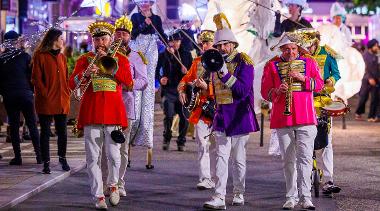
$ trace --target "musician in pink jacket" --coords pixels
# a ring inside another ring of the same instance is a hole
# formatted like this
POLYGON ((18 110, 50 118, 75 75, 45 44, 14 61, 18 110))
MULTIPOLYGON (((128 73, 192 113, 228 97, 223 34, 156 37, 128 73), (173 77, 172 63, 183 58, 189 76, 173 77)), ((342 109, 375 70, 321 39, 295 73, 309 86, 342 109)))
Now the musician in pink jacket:
POLYGON ((300 56, 299 51, 303 49, 297 44, 299 40, 284 35, 277 46, 281 49, 282 54, 273 58, 265 65, 262 80, 261 94, 265 100, 272 102, 272 108, 270 126, 271 129, 276 129, 278 134, 280 149, 282 153, 284 162, 284 169, 286 184, 286 196, 287 200, 283 206, 284 209, 293 209, 295 205, 299 202, 303 208, 313 210, 315 208, 311 201, 311 181, 312 159, 315 138, 317 133, 317 124, 316 113, 313 104, 313 92, 317 92, 321 90, 323 86, 323 80, 320 75, 317 63, 311 56, 300 56), (299 190, 297 190, 297 181, 298 183, 299 190))

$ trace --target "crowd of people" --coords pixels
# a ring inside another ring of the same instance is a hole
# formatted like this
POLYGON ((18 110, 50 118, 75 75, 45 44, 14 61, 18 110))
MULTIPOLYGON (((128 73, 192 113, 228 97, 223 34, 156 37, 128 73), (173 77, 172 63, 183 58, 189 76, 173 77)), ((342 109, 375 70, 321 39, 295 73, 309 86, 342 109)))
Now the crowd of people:
MULTIPOLYGON (((251 133, 260 131, 254 110, 254 97, 253 83, 255 74, 254 63, 248 55, 237 50, 239 44, 224 13, 219 13, 213 16, 217 31, 206 30, 199 32, 197 44, 184 29, 179 29, 167 35, 163 31, 161 18, 152 12, 153 1, 136 1, 139 10, 130 18, 122 16, 113 24, 98 20, 87 27, 92 39, 92 50, 74 58, 72 48, 66 48, 63 55, 64 42, 61 30, 54 28, 49 29, 31 57, 17 41, 20 35, 13 31, 7 32, 3 39, 14 44, 0 55, 0 89, 7 112, 14 155, 9 165, 22 165, 19 130, 20 126, 20 112, 24 116, 32 141, 38 164, 43 164, 42 173, 51 174, 49 141, 51 134, 50 128, 54 119, 55 132, 58 137, 58 157, 64 171, 69 171, 70 167, 66 158, 67 140, 67 124, 71 98, 80 99, 79 111, 76 120, 76 128, 83 134, 91 193, 97 209, 107 209, 106 196, 112 206, 117 206, 121 197, 126 196, 125 183, 126 168, 131 164, 131 148, 136 145, 146 147, 147 151, 146 169, 152 169, 155 90, 155 81, 159 81, 161 87, 162 107, 164 113, 163 150, 168 150, 173 137, 172 130, 174 116, 179 115, 177 151, 185 151, 186 133, 190 123, 195 126, 198 155, 199 177, 196 187, 201 190, 208 189, 216 190, 210 200, 204 203, 204 207, 210 209, 227 209, 225 204, 229 157, 232 159, 233 193, 233 205, 244 205, 246 169, 246 147, 251 133), (106 156, 108 172, 102 172, 101 162, 102 156, 106 156), (166 47, 160 54, 157 44, 158 39, 166 47), (7 52, 19 52, 15 57, 7 58, 7 52), (193 58, 191 51, 195 49, 198 57, 193 58), (37 127, 37 118, 40 125, 40 133, 37 127), (108 175, 104 182, 102 175, 108 175)), ((301 15, 307 1, 288 1, 291 17, 281 22, 278 13, 273 34, 281 39, 273 48, 282 53, 266 62, 262 79, 261 94, 264 99, 272 104, 270 126, 277 136, 283 161, 286 186, 286 200, 282 208, 291 210, 298 204, 305 209, 314 210, 311 194, 311 173, 315 140, 320 129, 320 117, 324 115, 314 104, 314 97, 334 87, 340 76, 336 59, 339 55, 327 45, 320 45, 320 35, 301 15)), ((374 122, 378 121, 380 71, 378 62, 379 44, 376 40, 370 40, 365 54, 366 70, 360 95, 360 100, 355 119, 362 121, 366 100, 371 94, 371 103, 368 121, 374 122)), ((327 194, 338 193, 341 189, 333 183, 332 131, 329 127, 322 157, 324 180, 323 192, 327 194)), ((346 30, 340 13, 332 18, 342 30, 346 30)), ((330 117, 326 123, 331 128, 330 117)))

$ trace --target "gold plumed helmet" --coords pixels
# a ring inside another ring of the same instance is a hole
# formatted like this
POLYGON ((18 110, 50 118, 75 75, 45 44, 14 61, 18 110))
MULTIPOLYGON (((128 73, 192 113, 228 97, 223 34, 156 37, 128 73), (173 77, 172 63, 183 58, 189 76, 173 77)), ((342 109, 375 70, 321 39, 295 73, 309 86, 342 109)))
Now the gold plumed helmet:
POLYGON ((199 38, 201 42, 213 42, 214 40, 214 38, 215 32, 211 30, 204 30, 202 31, 201 32, 199 38))
POLYGON ((123 15, 124 16, 122 16, 118 19, 115 21, 115 26, 116 30, 125 30, 129 32, 131 32, 133 27, 132 21, 127 17, 123 15))
POLYGON ((308 47, 312 45, 316 42, 320 40, 320 36, 319 32, 315 29, 311 28, 302 28, 304 29, 300 29, 293 31, 295 32, 288 32, 288 36, 296 42, 300 44, 301 46, 308 47))
POLYGON ((105 35, 109 34, 108 35, 112 36, 115 30, 115 27, 111 24, 107 22, 102 21, 98 21, 93 23, 88 26, 88 29, 91 34, 92 37, 97 37, 105 35))

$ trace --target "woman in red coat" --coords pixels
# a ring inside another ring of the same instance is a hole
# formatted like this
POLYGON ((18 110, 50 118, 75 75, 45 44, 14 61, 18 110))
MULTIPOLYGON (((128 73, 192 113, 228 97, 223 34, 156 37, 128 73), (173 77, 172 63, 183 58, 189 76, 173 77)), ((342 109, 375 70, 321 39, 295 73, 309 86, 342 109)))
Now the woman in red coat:
POLYGON ((41 141, 41 153, 44 164, 43 173, 50 174, 49 138, 51 122, 54 118, 55 127, 58 137, 58 150, 59 162, 61 163, 63 171, 69 171, 70 169, 66 159, 67 139, 67 115, 70 109, 70 91, 68 85, 68 74, 66 60, 65 56, 61 53, 64 43, 62 31, 52 28, 45 35, 42 41, 34 53, 32 63, 32 82, 35 88, 35 107, 38 115, 41 128, 40 143, 41 141))

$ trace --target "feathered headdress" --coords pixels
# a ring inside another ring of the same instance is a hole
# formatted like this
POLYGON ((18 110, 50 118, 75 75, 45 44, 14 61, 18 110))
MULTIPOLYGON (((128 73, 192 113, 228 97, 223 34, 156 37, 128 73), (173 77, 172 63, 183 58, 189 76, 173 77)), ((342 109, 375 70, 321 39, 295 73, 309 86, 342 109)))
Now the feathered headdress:
POLYGON ((217 29, 215 33, 214 42, 214 46, 225 43, 230 42, 234 43, 236 48, 238 46, 238 42, 236 38, 231 30, 231 26, 225 14, 223 13, 217 13, 213 18, 214 23, 215 23, 217 29))

